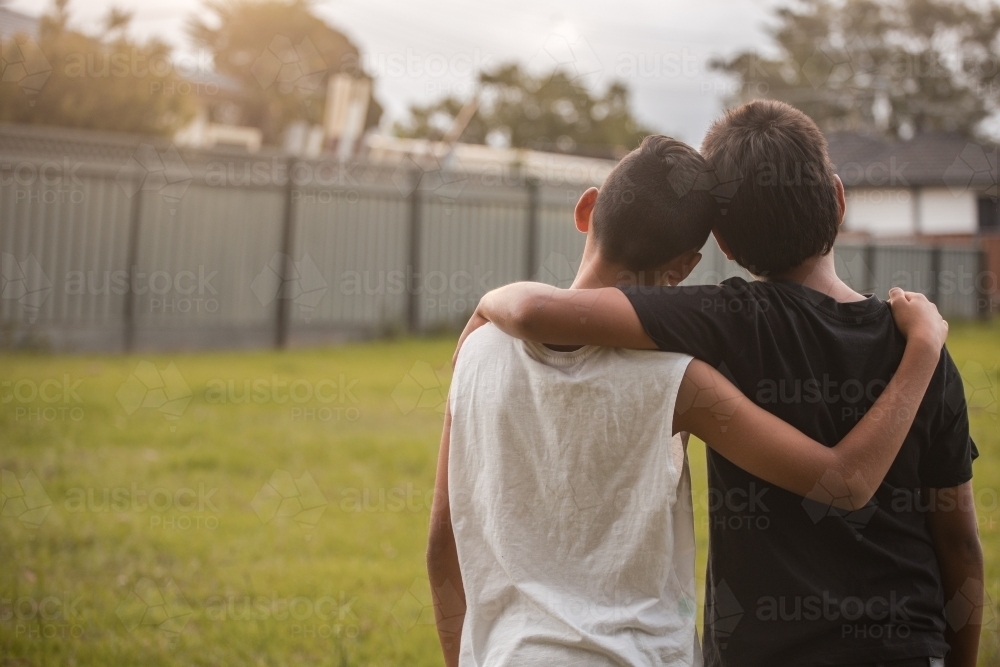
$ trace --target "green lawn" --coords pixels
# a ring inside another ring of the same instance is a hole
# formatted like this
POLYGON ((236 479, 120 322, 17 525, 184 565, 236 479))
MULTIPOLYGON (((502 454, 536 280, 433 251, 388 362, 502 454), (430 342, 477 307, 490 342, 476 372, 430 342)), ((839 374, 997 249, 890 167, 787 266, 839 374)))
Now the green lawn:
MULTIPOLYGON (((133 357, 0 355, 0 464, 4 505, 0 529, 0 665, 304 664, 404 666, 440 665, 423 559, 435 461, 452 339, 368 344, 288 353, 142 355, 133 357)), ((956 325, 949 344, 967 379, 981 387, 974 397, 973 430, 982 454, 976 469, 990 596, 1000 600, 1000 510, 997 506, 1000 442, 996 397, 1000 326, 956 325)), ((705 508, 703 450, 692 448, 698 510, 705 508)), ((991 611, 984 642, 995 652, 997 627, 991 611)), ((697 522, 704 547, 704 517, 697 522)))

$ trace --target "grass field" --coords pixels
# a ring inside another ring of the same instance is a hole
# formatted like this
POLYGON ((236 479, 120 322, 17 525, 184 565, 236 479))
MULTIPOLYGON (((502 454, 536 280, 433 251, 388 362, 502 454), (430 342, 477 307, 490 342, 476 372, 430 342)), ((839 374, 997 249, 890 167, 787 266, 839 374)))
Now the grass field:
MULTIPOLYGON (((452 338, 371 344, 284 353, 147 355, 134 357, 9 355, 0 357, 0 462, 4 506, 0 529, 0 665, 282 665, 286 664, 416 666, 440 664, 423 558, 436 454, 452 338)), ((955 325, 949 345, 974 390, 973 431, 983 455, 975 467, 991 599, 1000 600, 1000 516, 1000 424, 997 420, 997 365, 1000 361, 1000 326, 955 325)), ((692 451, 701 547, 705 545, 704 454, 699 446, 692 451)), ((996 651, 997 623, 992 605, 983 637, 989 651, 996 651)), ((995 657, 984 656, 982 664, 997 664, 995 657)))

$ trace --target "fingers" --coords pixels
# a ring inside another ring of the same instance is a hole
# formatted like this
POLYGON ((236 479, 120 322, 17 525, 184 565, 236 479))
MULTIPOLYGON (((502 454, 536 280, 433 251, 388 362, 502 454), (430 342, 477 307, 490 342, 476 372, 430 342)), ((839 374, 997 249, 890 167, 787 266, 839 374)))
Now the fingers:
POLYGON ((906 291, 899 287, 892 287, 889 291, 889 299, 890 303, 903 301, 910 302, 930 303, 928 299, 923 293, 906 291))

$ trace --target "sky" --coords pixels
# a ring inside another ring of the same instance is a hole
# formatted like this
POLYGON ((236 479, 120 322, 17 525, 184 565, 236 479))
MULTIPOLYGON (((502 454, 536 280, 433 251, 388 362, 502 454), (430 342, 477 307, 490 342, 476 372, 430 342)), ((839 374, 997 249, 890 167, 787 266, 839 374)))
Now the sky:
MULTIPOLYGON (((778 0, 613 0, 507 0, 503 4, 469 0, 315 0, 316 11, 332 25, 345 33, 360 47, 368 71, 375 75, 375 94, 386 111, 383 126, 404 118, 411 103, 427 103, 447 94, 468 97, 478 70, 515 59, 540 72, 561 64, 598 92, 614 79, 625 81, 632 93, 632 107, 639 120, 649 128, 698 144, 712 119, 719 113, 731 82, 708 70, 712 56, 727 55, 748 47, 766 47, 770 10, 778 0)), ((207 61, 192 50, 184 29, 188 18, 204 11, 202 0, 70 0, 74 26, 94 33, 99 32, 102 18, 112 5, 135 12, 131 31, 138 37, 158 36, 175 46, 179 55, 197 66, 207 61)), ((39 0, 11 0, 8 7, 29 14, 39 14, 39 0)))

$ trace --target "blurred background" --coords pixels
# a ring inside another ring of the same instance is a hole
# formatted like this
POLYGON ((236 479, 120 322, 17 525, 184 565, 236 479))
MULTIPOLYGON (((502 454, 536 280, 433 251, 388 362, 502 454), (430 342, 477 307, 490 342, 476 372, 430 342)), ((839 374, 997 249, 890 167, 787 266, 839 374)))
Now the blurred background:
MULTIPOLYGON (((983 665, 999 664, 995 601, 1000 597, 998 425, 1000 222, 997 143, 1000 136, 1000 5, 996 0, 710 0, 694 3, 520 1, 494 5, 446 0, 117 0, 0 1, 0 564, 0 664, 227 664, 440 665, 423 557, 436 454, 456 335, 486 290, 527 278, 568 287, 579 263, 584 241, 571 224, 574 202, 647 134, 664 132, 697 146, 710 123, 727 107, 755 98, 785 99, 820 124, 848 196, 847 218, 837 248, 838 272, 856 289, 885 296, 892 284, 928 294, 953 324, 949 345, 965 379, 980 460, 976 465, 977 498, 988 569, 983 665)), ((745 275, 709 242, 691 285, 745 275)), ((708 510, 703 451, 693 448, 697 521, 703 558, 708 510)), ((720 182, 712 193, 723 206, 731 192, 720 182)), ((766 531, 766 509, 746 520, 766 531)))

